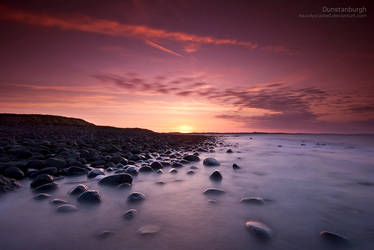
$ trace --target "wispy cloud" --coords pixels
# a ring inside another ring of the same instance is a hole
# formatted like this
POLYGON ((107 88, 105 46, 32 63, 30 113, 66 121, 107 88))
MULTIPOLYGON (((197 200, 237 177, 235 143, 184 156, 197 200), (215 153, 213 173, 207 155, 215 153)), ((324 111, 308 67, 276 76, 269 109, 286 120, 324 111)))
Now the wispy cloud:
POLYGON ((182 55, 176 52, 166 48, 156 43, 149 40, 145 40, 145 43, 149 45, 150 45, 150 46, 165 52, 176 56, 183 57, 182 55))
POLYGON ((166 30, 154 28, 142 25, 133 25, 105 19, 99 19, 87 16, 80 15, 72 16, 56 16, 48 14, 15 9, 0 5, 0 19, 17 22, 46 27, 56 27, 65 30, 73 30, 91 33, 95 33, 119 37, 130 37, 143 40, 149 45, 162 50, 170 54, 176 55, 180 54, 163 47, 151 40, 155 40, 164 39, 183 43, 184 51, 188 53, 196 52, 200 45, 226 45, 243 47, 249 49, 256 49, 278 53, 294 54, 296 53, 292 50, 282 46, 263 46, 251 41, 245 41, 231 38, 223 39, 210 36, 203 36, 180 32, 171 32, 166 30))

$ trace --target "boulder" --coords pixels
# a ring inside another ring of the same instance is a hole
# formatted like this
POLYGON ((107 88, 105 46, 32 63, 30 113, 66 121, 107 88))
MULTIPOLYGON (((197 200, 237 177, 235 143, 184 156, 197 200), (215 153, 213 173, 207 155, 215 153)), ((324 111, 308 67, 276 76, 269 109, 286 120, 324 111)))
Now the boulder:
POLYGON ((101 202, 101 198, 98 192, 94 190, 89 190, 82 193, 78 196, 78 202, 86 204, 99 204, 101 202))
POLYGON ((99 175, 105 175, 105 174, 102 170, 98 169, 94 169, 94 170, 89 171, 87 175, 88 178, 93 178, 99 175))
POLYGON ((37 187, 33 190, 36 192, 50 192, 55 191, 58 187, 58 185, 56 183, 52 182, 53 183, 48 183, 37 187))
POLYGON ((258 239, 263 240, 270 240, 272 236, 272 230, 266 225, 260 222, 256 221, 248 221, 245 223, 245 227, 257 237, 258 239))
POLYGON ((136 215, 137 214, 137 210, 135 209, 131 209, 127 210, 123 215, 123 218, 127 220, 133 219, 136 215))
POLYGON ((54 179, 51 175, 45 174, 40 174, 42 175, 38 175, 30 184, 31 188, 35 188, 45 184, 51 183, 55 180, 54 179))
POLYGON ((126 174, 118 174, 112 175, 105 177, 99 181, 99 184, 103 185, 112 186, 117 186, 124 183, 128 183, 131 184, 133 179, 132 179, 131 175, 124 173, 126 174))
POLYGON ((183 157, 183 159, 189 162, 195 162, 200 161, 200 158, 198 156, 194 155, 187 155, 183 157))
POLYGON ((220 195, 225 193, 226 192, 220 189, 214 188, 209 188, 205 190, 204 193, 204 194, 209 195, 220 195))
POLYGON ((128 202, 139 202, 144 200, 145 199, 145 195, 139 192, 134 192, 130 194, 127 199, 128 202))
POLYGON ((212 158, 206 158, 205 160, 204 158, 203 164, 206 166, 219 166, 220 164, 216 159, 212 158))
POLYGON ((66 169, 66 175, 69 176, 74 176, 85 175, 89 172, 88 171, 87 169, 75 166, 73 166, 66 169))
POLYGON ((62 213, 69 213, 78 211, 78 208, 76 206, 69 204, 65 204, 58 206, 56 209, 57 212, 62 213))
POLYGON ((22 170, 21 170, 17 167, 9 167, 5 169, 4 174, 7 177, 15 179, 19 179, 18 180, 23 178, 24 176, 24 174, 22 170))
POLYGON ((222 181, 222 177, 221 173, 217 170, 215 171, 210 175, 210 179, 214 181, 222 181))
POLYGON ((69 192, 70 195, 78 195, 88 190, 88 187, 87 186, 83 184, 80 184, 78 185, 69 192))

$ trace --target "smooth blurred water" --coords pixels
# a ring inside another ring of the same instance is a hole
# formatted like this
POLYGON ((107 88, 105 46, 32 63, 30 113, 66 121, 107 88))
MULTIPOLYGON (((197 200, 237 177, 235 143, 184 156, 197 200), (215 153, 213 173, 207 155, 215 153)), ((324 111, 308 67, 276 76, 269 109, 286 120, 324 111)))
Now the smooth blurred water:
POLYGON ((221 166, 214 168, 203 167, 202 161, 196 164, 186 164, 176 175, 168 173, 168 168, 164 169, 164 174, 141 174, 135 178, 132 188, 128 190, 97 186, 97 179, 88 180, 85 176, 59 179, 60 189, 52 194, 56 198, 64 199, 79 207, 79 211, 71 214, 58 214, 48 200, 40 201, 33 200, 28 180, 23 181, 23 188, 0 197, 0 250, 27 249, 112 249, 247 249, 335 249, 337 248, 322 241, 319 236, 320 231, 327 230, 337 232, 347 237, 352 243, 350 249, 374 250, 374 136, 310 135, 244 135, 236 136, 228 135, 222 137, 225 145, 217 148, 215 153, 202 153, 199 158, 214 157, 221 162, 221 166), (76 203, 76 199, 66 194, 78 183, 84 183, 92 189, 99 191, 102 197, 102 203, 94 208, 83 207, 76 203), (244 226, 245 222, 250 219, 260 221, 272 228, 275 236, 268 242, 258 241, 244 226), (269 200, 263 205, 258 206, 239 203, 240 199, 246 196, 258 196, 269 200), (126 198, 133 190, 146 194, 146 201, 135 205, 127 203, 126 198), (150 224, 160 226, 160 232, 151 236, 140 235, 137 231, 141 227, 150 224), (210 187, 222 188, 226 193, 220 196, 205 196, 202 191, 210 187), (224 177, 222 183, 212 183, 208 177, 215 169, 219 169, 224 177), (139 212, 133 220, 123 220, 122 215, 128 208, 136 208, 139 212), (95 237, 103 231, 113 231, 114 235, 105 239, 95 237), (185 174, 193 165, 198 167, 194 176, 185 174), (232 169, 232 163, 236 163, 242 168, 236 171, 232 169), (235 153, 225 153, 230 147, 235 153), (164 185, 155 184, 158 181, 165 181, 164 185))

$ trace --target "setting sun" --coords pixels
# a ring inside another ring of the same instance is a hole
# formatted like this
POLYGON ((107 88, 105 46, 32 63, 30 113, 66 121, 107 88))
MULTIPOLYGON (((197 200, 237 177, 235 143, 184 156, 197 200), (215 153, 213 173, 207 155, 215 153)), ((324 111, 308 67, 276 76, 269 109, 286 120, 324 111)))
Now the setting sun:
POLYGON ((178 127, 177 131, 181 133, 191 133, 193 128, 191 126, 187 125, 182 125, 178 127))

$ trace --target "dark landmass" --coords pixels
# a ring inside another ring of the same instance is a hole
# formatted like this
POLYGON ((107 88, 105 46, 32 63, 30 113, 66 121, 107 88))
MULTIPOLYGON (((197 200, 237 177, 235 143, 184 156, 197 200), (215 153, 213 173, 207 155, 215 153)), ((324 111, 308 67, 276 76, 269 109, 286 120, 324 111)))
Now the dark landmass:
MULTIPOLYGON (((0 114, 0 190, 5 191, 14 189, 18 185, 14 179, 33 178, 46 174, 57 177, 86 174, 93 177, 102 170, 106 172, 137 174, 141 167, 148 167, 151 171, 155 171, 163 167, 181 164, 187 162, 183 158, 189 153, 205 152, 213 149, 216 143, 215 138, 210 136, 202 135, 158 133, 146 129, 132 128, 119 128, 104 126, 98 126, 80 119, 48 115, 0 114), (169 160, 156 163, 161 156, 169 160), (133 169, 128 167, 136 165, 133 169)), ((56 188, 50 184, 50 188, 56 188)))

